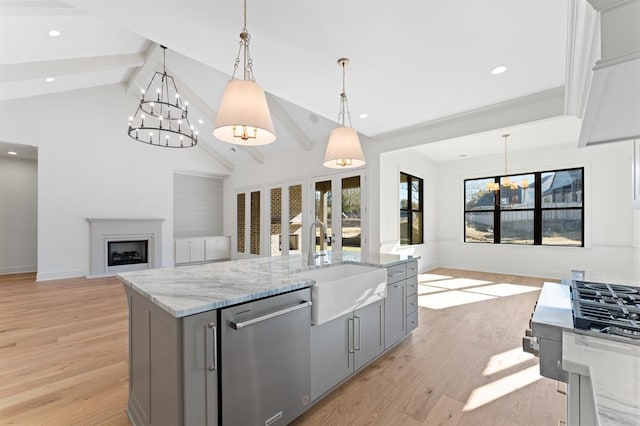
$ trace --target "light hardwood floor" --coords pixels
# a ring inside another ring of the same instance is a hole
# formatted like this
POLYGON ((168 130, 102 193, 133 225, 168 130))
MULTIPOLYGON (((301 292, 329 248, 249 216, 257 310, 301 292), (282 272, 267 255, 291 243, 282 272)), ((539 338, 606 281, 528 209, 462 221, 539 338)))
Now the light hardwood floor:
MULTIPOLYGON (((520 349, 521 340, 543 279, 444 269, 438 269, 419 276, 420 326, 403 342, 332 393, 296 421, 295 425, 555 425, 564 417, 564 397, 555 392, 555 382, 537 376, 537 359, 528 357, 520 349)), ((0 424, 33 425, 129 425, 125 411, 127 396, 127 308, 123 288, 116 278, 87 280, 83 278, 35 283, 33 274, 0 276, 0 424)))

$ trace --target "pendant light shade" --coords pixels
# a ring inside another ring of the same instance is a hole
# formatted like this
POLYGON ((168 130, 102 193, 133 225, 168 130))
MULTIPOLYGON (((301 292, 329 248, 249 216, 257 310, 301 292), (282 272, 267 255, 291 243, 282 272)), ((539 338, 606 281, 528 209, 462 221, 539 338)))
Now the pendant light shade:
POLYGON ((347 58, 340 58, 337 62, 342 68, 342 91, 340 94, 340 104, 337 123, 339 125, 331 131, 325 154, 323 165, 329 168, 335 168, 339 169, 360 167, 366 164, 364 154, 362 150, 357 131, 351 127, 351 119, 345 87, 345 68, 349 61, 347 58), (349 126, 346 126, 348 120, 349 126))
POLYGON ((264 91, 255 81, 253 70, 253 62, 249 49, 251 37, 247 29, 247 9, 246 0, 243 1, 243 28, 240 34, 240 40, 238 52, 234 64, 234 70, 230 80, 226 86, 214 125, 213 135, 224 142, 241 145, 252 146, 264 145, 274 142, 276 137, 264 91), (242 65, 243 79, 235 79, 235 74, 242 65))
POLYGON ((213 135, 224 142, 254 146, 268 144, 276 139, 272 121, 264 91, 257 83, 249 80, 231 80, 226 87, 214 125, 213 135))
POLYGON ((326 151, 323 166, 330 168, 335 168, 358 167, 362 166, 366 164, 364 155, 361 146, 358 135, 356 130, 350 127, 337 127, 331 131, 329 140, 326 151))

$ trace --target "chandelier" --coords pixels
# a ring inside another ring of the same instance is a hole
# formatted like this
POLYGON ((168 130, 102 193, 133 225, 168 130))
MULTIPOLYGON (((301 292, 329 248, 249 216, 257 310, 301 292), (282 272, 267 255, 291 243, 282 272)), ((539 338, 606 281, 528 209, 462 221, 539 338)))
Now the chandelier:
POLYGON ((337 123, 337 127, 331 131, 326 151, 323 166, 330 168, 353 168, 365 165, 366 163, 357 132, 352 126, 351 119, 345 87, 345 67, 349 63, 349 59, 345 58, 340 58, 337 62, 342 68, 342 91, 340 94, 340 103, 337 123), (347 118, 349 126, 346 126, 347 118))
MULTIPOLYGON (((505 170, 504 177, 502 180, 502 185, 505 189, 509 189, 516 190, 519 186, 524 189, 528 188, 529 183, 527 178, 523 178, 519 185, 516 181, 511 181, 508 176, 507 165, 507 139, 511 134, 503 134, 502 136, 504 139, 504 158, 505 170)), ((488 182, 487 185, 487 190, 492 191, 498 191, 501 185, 496 182, 488 182)))
POLYGON ((246 0, 244 0, 243 12, 243 20, 244 24, 241 32, 238 53, 235 60, 233 74, 225 89, 217 116, 214 125, 213 135, 224 142, 241 145, 255 146, 272 143, 276 138, 274 129, 264 91, 255 81, 253 70, 253 64, 249 47, 251 38, 247 28, 247 13, 246 0), (239 66, 242 61, 243 73, 243 80, 234 79, 239 66))
POLYGON ((156 72, 145 90, 141 89, 140 102, 134 115, 129 117, 129 126, 128 133, 131 138, 150 145, 174 148, 185 148, 194 147, 198 141, 198 132, 188 121, 188 102, 182 100, 174 82, 174 78, 166 72, 166 46, 161 46, 163 53, 163 72, 156 72))

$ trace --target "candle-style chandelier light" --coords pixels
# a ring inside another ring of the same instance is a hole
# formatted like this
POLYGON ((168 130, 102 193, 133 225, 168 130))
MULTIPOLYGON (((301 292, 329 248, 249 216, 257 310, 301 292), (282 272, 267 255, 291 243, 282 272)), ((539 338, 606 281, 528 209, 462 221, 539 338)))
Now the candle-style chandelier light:
POLYGON ((129 117, 129 124, 128 133, 131 138, 149 145, 174 148, 187 148, 196 146, 198 141, 198 132, 188 119, 188 102, 182 99, 175 84, 174 78, 166 72, 166 46, 161 46, 163 53, 163 72, 156 72, 145 90, 141 90, 139 105, 134 115, 129 117))

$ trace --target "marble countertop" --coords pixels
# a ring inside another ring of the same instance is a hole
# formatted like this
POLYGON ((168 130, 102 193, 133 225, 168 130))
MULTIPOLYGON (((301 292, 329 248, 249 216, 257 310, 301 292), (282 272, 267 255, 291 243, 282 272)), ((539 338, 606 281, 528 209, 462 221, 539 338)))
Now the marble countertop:
MULTIPOLYGON (((237 304, 312 286, 314 281, 296 274, 319 267, 316 265, 306 265, 306 256, 298 255, 289 256, 252 258, 233 261, 146 270, 122 273, 117 275, 124 285, 136 291, 164 310, 176 317, 181 317, 237 304)), ((344 251, 340 253, 330 253, 318 259, 327 259, 331 264, 348 263, 357 263, 377 267, 387 267, 417 259, 413 256, 378 253, 362 253, 344 251)))
POLYGON ((568 371, 590 377, 598 421, 601 426, 640 425, 640 345, 615 341, 564 331, 563 336, 563 368, 568 371))

